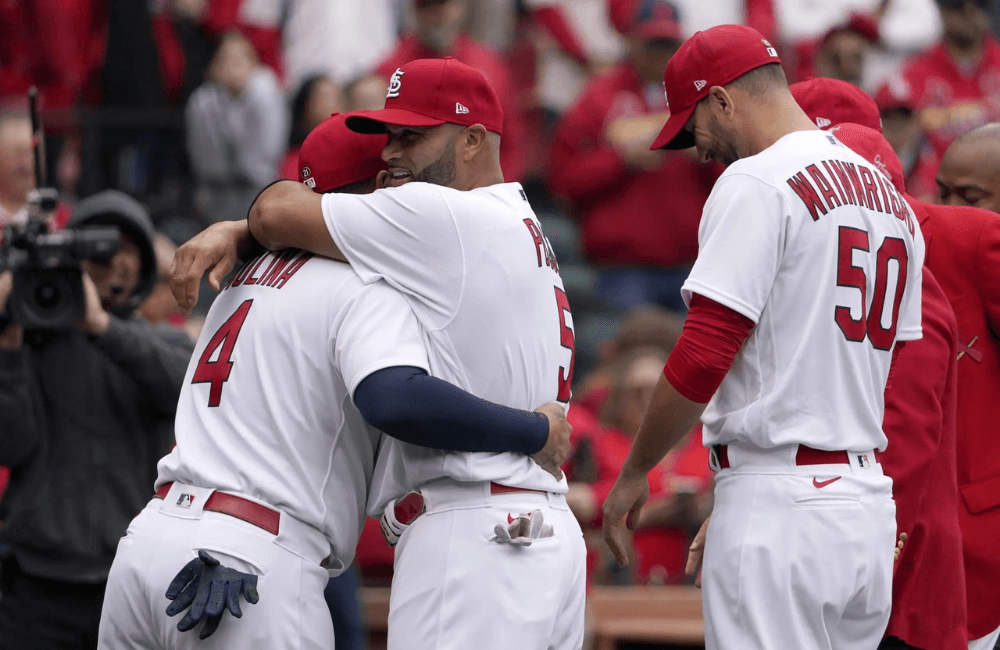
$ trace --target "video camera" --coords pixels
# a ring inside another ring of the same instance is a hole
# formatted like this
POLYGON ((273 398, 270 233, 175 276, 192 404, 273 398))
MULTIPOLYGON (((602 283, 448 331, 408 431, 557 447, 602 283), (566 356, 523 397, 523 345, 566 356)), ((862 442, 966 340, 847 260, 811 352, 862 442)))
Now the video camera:
MULTIPOLYGON (((44 187, 42 137, 37 112, 37 93, 32 87, 29 98, 34 145, 34 158, 36 186, 28 198, 28 218, 25 223, 8 225, 0 236, 0 272, 10 270, 13 275, 13 288, 7 303, 10 320, 26 329, 47 330, 71 328, 85 316, 85 296, 83 288, 81 261, 86 259, 107 261, 116 253, 121 232, 116 226, 95 226, 49 234, 49 223, 58 206, 58 194, 55 189, 44 187)), ((0 321, 7 320, 0 314, 0 321)))

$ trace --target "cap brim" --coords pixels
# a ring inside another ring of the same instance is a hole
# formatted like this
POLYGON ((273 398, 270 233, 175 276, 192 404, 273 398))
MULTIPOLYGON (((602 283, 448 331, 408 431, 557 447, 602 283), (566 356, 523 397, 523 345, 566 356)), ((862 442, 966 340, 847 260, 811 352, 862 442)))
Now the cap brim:
POLYGON ((388 108, 374 111, 361 111, 347 118, 345 122, 347 127, 352 131, 364 134, 380 134, 386 132, 386 125, 400 126, 423 127, 437 126, 445 123, 444 120, 428 117, 408 110, 396 108, 388 108))
POLYGON ((651 146, 650 150, 667 149, 674 150, 685 149, 695 146, 693 133, 683 130, 698 103, 695 103, 678 113, 672 113, 660 133, 651 146))

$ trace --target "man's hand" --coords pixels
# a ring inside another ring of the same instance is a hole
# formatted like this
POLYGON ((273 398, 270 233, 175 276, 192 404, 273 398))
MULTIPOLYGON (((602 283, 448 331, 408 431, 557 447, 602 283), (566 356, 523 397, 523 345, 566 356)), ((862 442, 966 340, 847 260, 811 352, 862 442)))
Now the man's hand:
POLYGON ((532 456, 536 463, 560 481, 563 476, 561 466, 567 459, 571 450, 570 436, 572 432, 572 427, 567 421, 564 407, 556 403, 549 403, 535 410, 546 416, 549 424, 549 430, 547 442, 541 450, 532 456))
POLYGON ((82 276, 85 301, 85 312, 84 319, 76 323, 76 329, 97 336, 104 334, 108 328, 110 320, 110 316, 104 308, 96 285, 89 275, 85 271, 82 276))
POLYGON ((701 588, 701 579, 700 566, 702 562, 707 534, 710 519, 710 515, 703 523, 693 540, 689 548, 689 552, 685 569, 685 575, 690 576, 697 574, 695 585, 701 588))
POLYGON ((627 567, 629 563, 628 551, 625 545, 623 526, 627 526, 629 530, 635 530, 638 526, 640 514, 643 506, 649 498, 649 486, 647 476, 630 471, 626 464, 618 477, 603 506, 603 528, 605 540, 611 549, 620 567, 627 567))
POLYGON ((219 561, 204 550, 200 550, 197 557, 183 567, 171 582, 166 592, 166 597, 173 601, 166 609, 167 616, 174 616, 190 606, 191 610, 178 622, 177 629, 182 632, 192 630, 203 617, 207 619, 198 638, 204 639, 213 634, 218 627, 226 608, 234 617, 241 618, 240 597, 244 597, 249 604, 256 604, 259 599, 256 587, 258 576, 244 573, 222 566, 219 561))
MULTIPOLYGON (((21 348, 23 341, 23 329, 21 326, 9 324, 6 329, 0 332, 0 349, 9 349, 16 350, 21 348)), ((12 272, 6 271, 0 274, 0 315, 6 311, 8 301, 13 288, 12 272)))
POLYGON ((208 272, 208 281, 213 290, 219 291, 223 278, 232 270, 239 260, 240 252, 249 249, 252 239, 246 220, 220 222, 213 224, 184 244, 176 252, 169 273, 171 290, 178 305, 186 314, 197 304, 201 278, 208 272))

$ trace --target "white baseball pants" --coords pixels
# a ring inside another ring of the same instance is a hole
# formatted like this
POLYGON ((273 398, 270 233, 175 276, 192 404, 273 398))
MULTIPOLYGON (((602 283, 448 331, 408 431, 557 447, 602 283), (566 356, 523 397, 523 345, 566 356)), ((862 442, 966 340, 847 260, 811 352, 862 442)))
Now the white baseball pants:
MULTIPOLYGON (((798 466, 788 464, 794 453, 767 454, 767 450, 747 450, 729 446, 730 468, 721 470, 716 479, 714 509, 707 533, 702 579, 706 650, 874 650, 879 644, 890 615, 895 533, 895 512, 891 479, 884 476, 870 449, 865 459, 842 464, 798 466)), ((865 456, 864 452, 854 452, 851 457, 865 456)))
POLYGON ((119 545, 109 577, 100 625, 99 650, 217 650, 239 648, 257 648, 297 650, 331 650, 335 647, 332 621, 322 593, 330 576, 320 563, 329 551, 329 542, 321 532, 282 513, 277 536, 232 516, 200 509, 212 491, 175 483, 164 499, 153 499, 132 523, 119 545), (259 602, 252 605, 241 599, 242 618, 236 619, 226 611, 217 631, 204 641, 198 639, 202 624, 183 634, 175 627, 185 614, 168 617, 164 611, 170 602, 164 595, 169 584, 181 568, 197 555, 199 549, 207 550, 225 566, 258 575, 259 602), (177 504, 181 492, 196 495, 186 507, 177 504))
POLYGON ((427 510, 404 531, 396 548, 390 601, 388 650, 579 650, 583 644, 585 599, 585 547, 580 527, 567 505, 564 495, 522 492, 490 495, 488 482, 466 483, 442 479, 421 488, 427 510), (494 527, 535 509, 541 510, 545 522, 553 527, 554 534, 523 547, 493 542, 494 527))

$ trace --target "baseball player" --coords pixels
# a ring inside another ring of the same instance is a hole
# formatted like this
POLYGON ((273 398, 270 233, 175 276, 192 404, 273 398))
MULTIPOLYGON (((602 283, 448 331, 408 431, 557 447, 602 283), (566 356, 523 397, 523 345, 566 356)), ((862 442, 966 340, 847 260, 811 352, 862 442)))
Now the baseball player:
POLYGON ((890 479, 883 475, 877 454, 887 445, 882 429, 883 394, 895 343, 920 338, 922 239, 910 208, 879 170, 816 126, 791 97, 775 49, 752 28, 724 25, 697 33, 682 45, 665 70, 665 87, 672 114, 653 147, 696 148, 700 158, 727 164, 706 205, 699 234, 699 255, 682 292, 691 309, 628 458, 604 507, 605 536, 621 563, 628 561, 622 539, 625 516, 633 528, 648 494, 647 473, 701 416, 716 475, 714 512, 708 525, 702 577, 706 648, 874 649, 889 617, 895 525, 890 479))
MULTIPOLYGON (((390 80, 385 109, 350 117, 348 127, 360 131, 390 133, 384 153, 391 187, 366 196, 326 195, 320 198, 292 182, 278 182, 261 193, 247 217, 254 235, 267 247, 303 246, 319 254, 348 260, 364 282, 384 280, 404 294, 425 332, 431 373, 483 398, 508 406, 570 400, 574 345, 571 314, 556 260, 519 183, 504 184, 498 156, 503 116, 496 95, 480 72, 453 59, 416 60, 399 68, 390 80)), ((380 454, 368 512, 378 515, 384 506, 397 518, 386 527, 398 531, 387 640, 391 649, 494 648, 578 648, 582 645, 585 596, 585 550, 581 529, 565 503, 566 484, 517 454, 452 453, 423 449, 389 440, 380 454), (401 500, 408 490, 421 493, 401 500)), ((178 292, 187 304, 203 270, 219 262, 230 247, 190 256, 189 270, 178 277, 178 292)))
MULTIPOLYGON (((257 254, 234 274, 212 306, 186 375, 175 423, 177 446, 159 463, 155 497, 130 526, 119 546, 109 580, 100 631, 100 648, 333 648, 333 627, 322 593, 330 574, 337 575, 352 561, 382 435, 363 419, 375 420, 385 430, 415 443, 447 445, 452 438, 426 433, 429 427, 462 434, 456 449, 522 450, 542 449, 550 425, 568 440, 568 428, 559 418, 494 406, 426 375, 425 334, 401 294, 380 281, 364 283, 350 267, 295 249, 257 254), (254 602, 261 599, 240 622, 220 620, 224 606, 240 617, 239 598, 254 602), (179 623, 169 617, 184 607, 169 607, 165 592, 193 608, 179 623), (410 387, 393 394, 392 376, 404 374, 410 387), (200 637, 182 634, 207 615, 200 637), (376 400, 392 405, 388 410, 371 407, 376 400), (421 408, 434 406, 433 418, 426 418, 421 408)), ((344 127, 345 116, 336 116, 319 129, 317 138, 330 140, 321 161, 303 175, 317 190, 372 189, 384 138, 354 134, 344 127)), ((302 153, 307 159, 320 143, 307 141, 302 153)))

